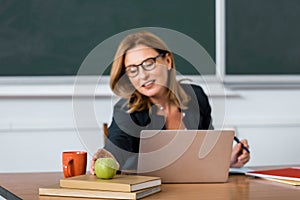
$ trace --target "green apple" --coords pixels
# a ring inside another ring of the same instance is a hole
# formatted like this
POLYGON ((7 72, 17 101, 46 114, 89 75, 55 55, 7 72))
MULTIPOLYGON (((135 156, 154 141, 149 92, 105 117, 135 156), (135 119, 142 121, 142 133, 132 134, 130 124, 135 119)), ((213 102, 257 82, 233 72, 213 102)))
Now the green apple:
POLYGON ((113 178, 116 174, 118 167, 119 166, 115 159, 111 158, 107 157, 109 158, 98 158, 95 163, 94 169, 97 177, 103 179, 109 179, 113 178))

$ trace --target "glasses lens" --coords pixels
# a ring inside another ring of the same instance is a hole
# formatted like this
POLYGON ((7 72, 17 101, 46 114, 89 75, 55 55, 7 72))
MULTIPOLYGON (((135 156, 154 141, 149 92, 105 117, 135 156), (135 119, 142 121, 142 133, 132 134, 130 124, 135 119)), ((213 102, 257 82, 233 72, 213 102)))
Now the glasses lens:
POLYGON ((142 65, 144 69, 144 70, 148 71, 153 69, 155 66, 155 59, 151 58, 150 58, 146 60, 142 63, 142 65))
POLYGON ((138 71, 137 67, 135 66, 130 66, 126 68, 126 73, 129 77, 133 77, 137 75, 138 71))

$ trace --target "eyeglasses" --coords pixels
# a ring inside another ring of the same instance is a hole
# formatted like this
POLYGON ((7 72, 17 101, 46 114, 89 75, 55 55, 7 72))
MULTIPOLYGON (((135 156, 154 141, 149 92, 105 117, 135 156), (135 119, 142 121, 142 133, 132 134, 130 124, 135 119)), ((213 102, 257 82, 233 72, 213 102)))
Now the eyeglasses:
POLYGON ((138 75, 139 73, 139 69, 140 65, 145 71, 150 71, 154 69, 156 65, 156 59, 162 56, 164 56, 164 53, 161 53, 156 56, 151 58, 148 58, 141 63, 142 64, 136 65, 130 65, 126 67, 125 68, 126 73, 128 76, 129 77, 134 77, 138 75))

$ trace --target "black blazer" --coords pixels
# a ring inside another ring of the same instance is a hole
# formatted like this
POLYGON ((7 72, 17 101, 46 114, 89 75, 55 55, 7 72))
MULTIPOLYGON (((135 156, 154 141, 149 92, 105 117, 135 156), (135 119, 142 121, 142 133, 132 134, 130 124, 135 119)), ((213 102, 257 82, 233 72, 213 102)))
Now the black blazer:
MULTIPOLYGON (((122 99, 115 103, 112 122, 109 128, 108 140, 107 140, 104 148, 111 152, 116 158, 120 164, 121 168, 124 168, 125 162, 131 157, 136 157, 136 155, 139 151, 139 135, 141 130, 161 130, 166 129, 164 116, 157 115, 157 107, 153 105, 151 113, 147 110, 131 113, 127 113, 128 108, 127 99, 122 99)), ((181 84, 182 87, 191 98, 185 110, 181 110, 184 116, 183 121, 187 129, 205 129, 203 130, 212 129, 211 108, 207 97, 202 88, 199 86, 187 84, 181 84)))

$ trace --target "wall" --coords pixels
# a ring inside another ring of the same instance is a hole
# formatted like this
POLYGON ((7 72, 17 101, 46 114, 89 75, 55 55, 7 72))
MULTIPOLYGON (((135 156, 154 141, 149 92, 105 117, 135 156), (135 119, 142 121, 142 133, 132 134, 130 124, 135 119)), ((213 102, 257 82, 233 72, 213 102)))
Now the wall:
MULTIPOLYGON (((48 87, 48 95, 20 95, 20 87, 10 88, 2 88, 0 95, 0 155, 1 159, 0 172, 56 171, 61 171, 61 152, 67 150, 88 150, 89 158, 95 150, 103 145, 101 126, 103 122, 110 122, 112 114, 111 108, 117 98, 99 93, 95 101, 95 114, 100 127, 84 127, 84 134, 77 133, 73 115, 73 108, 72 95, 57 95, 63 87, 57 86, 55 95, 48 87)), ((224 127, 236 127, 238 137, 248 139, 251 147, 252 159, 247 166, 261 165, 300 164, 300 159, 296 152, 300 152, 298 142, 300 138, 300 108, 298 104, 300 97, 299 89, 225 89, 226 97, 217 91, 220 85, 212 84, 208 88, 204 87, 209 96, 213 110, 214 123, 217 128, 223 124, 223 115, 225 111, 224 127)), ((107 85, 100 91, 107 90, 107 85)), ((83 97, 81 101, 87 101, 83 97)))

